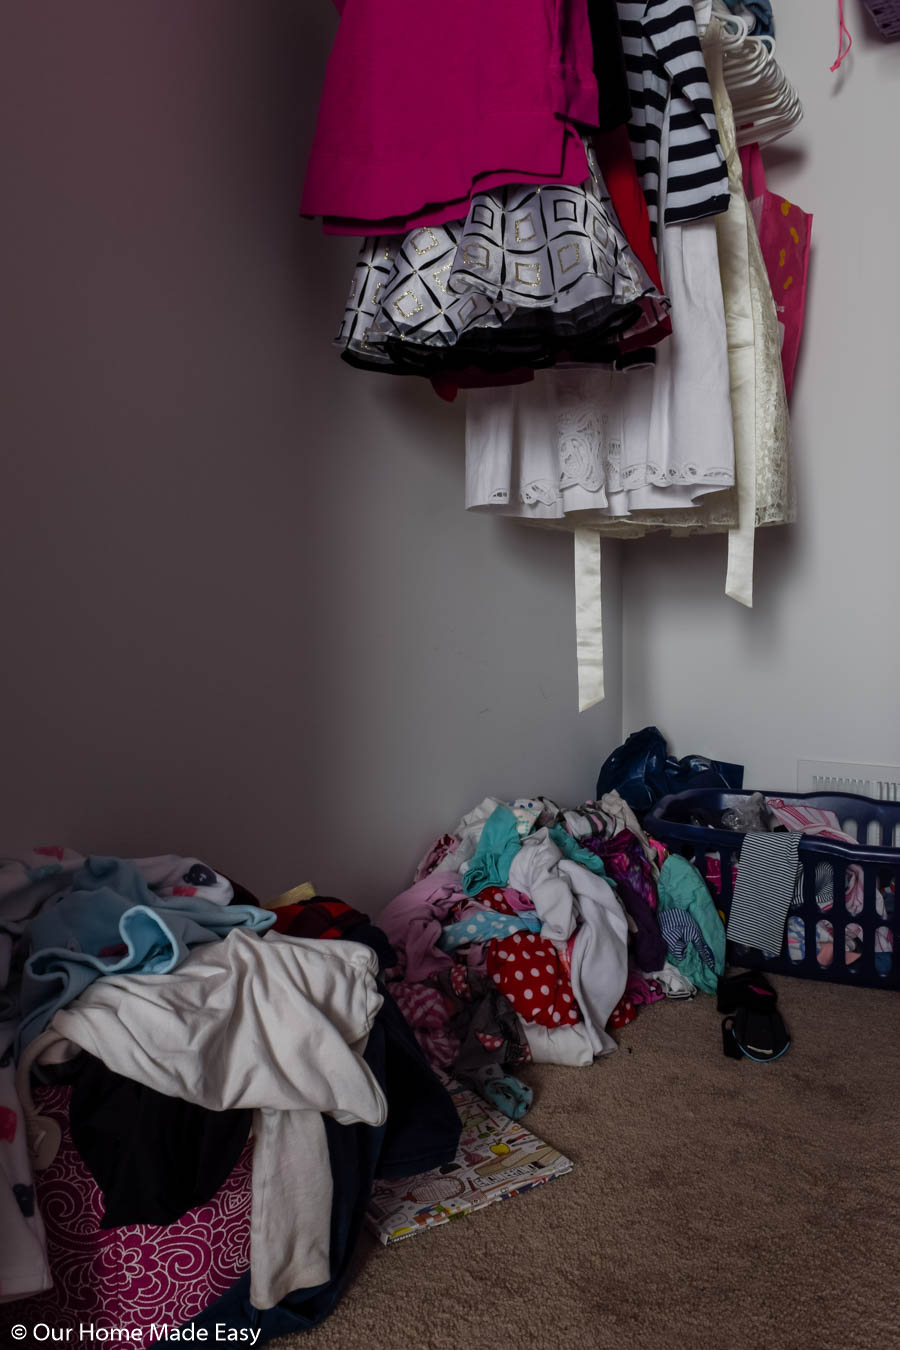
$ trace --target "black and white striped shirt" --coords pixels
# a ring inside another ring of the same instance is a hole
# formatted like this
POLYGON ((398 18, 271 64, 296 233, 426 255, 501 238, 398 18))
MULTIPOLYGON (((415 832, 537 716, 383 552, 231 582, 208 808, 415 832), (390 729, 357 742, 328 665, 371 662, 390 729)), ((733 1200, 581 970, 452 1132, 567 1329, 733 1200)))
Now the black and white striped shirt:
POLYGON ((798 848, 803 834, 799 831, 771 833, 763 832, 745 834, 741 849, 737 877, 727 925, 727 939, 743 946, 760 950, 766 955, 777 956, 784 945, 786 919, 795 891, 798 873, 798 848))
POLYGON ((662 200, 666 225, 725 212, 729 201, 728 176, 691 0, 617 0, 632 110, 628 130, 652 225, 655 232, 662 200), (663 131, 667 110, 669 114, 667 163, 661 166, 663 131))

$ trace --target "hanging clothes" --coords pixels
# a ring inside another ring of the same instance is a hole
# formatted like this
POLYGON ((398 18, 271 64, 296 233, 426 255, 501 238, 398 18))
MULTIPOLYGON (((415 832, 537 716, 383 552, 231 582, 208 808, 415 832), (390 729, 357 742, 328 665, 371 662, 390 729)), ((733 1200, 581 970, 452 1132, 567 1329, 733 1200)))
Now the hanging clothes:
POLYGON ((717 493, 734 483, 734 458, 726 328, 714 217, 728 207, 728 176, 692 9, 667 3, 619 5, 633 107, 629 129, 649 214, 659 233, 661 278, 672 305, 673 335, 658 349, 655 369, 630 373, 626 379, 591 369, 538 374, 532 386, 470 391, 467 397, 467 505, 545 522, 566 520, 566 528, 596 527, 619 538, 644 533, 650 520, 637 526, 630 513, 691 505, 708 493, 717 493))
MULTIPOLYGON (((628 245, 660 296, 663 290, 646 203, 636 171, 627 129, 623 125, 612 132, 595 135, 590 142, 589 157, 596 166, 598 180, 604 184, 620 227, 628 245)), ((432 382, 440 397, 453 401, 460 388, 482 388, 527 383, 534 379, 540 353, 535 353, 535 364, 515 366, 505 353, 498 359, 497 346, 505 343, 505 334, 496 331, 490 351, 475 354, 482 365, 432 375, 432 382)), ((652 328, 611 335, 605 352, 599 339, 592 338, 589 358, 594 367, 603 363, 623 370, 654 363, 656 345, 671 333, 673 327, 667 313, 659 317, 652 328)), ((357 360, 351 343, 342 357, 351 364, 366 364, 357 360)), ((416 368, 393 365, 394 373, 420 373, 416 368)), ((581 334, 577 348, 585 360, 585 340, 581 334)), ((457 361, 462 359, 462 349, 456 348, 457 361)), ((524 361, 522 348, 515 354, 524 361)))
POLYGON ((601 131, 611 132, 627 123, 631 114, 631 98, 616 0, 588 0, 588 16, 593 56, 593 67, 599 94, 597 125, 601 131))
POLYGON ((661 213, 668 224, 701 218, 728 209, 727 175, 693 9, 685 0, 619 0, 619 16, 632 109, 628 126, 637 166, 652 223, 658 222, 661 213), (659 202, 663 184, 662 151, 663 127, 667 111, 671 117, 670 133, 674 148, 665 184, 665 204, 659 202))
POLYGON ((576 127, 597 128, 599 109, 587 0, 528 0, 497 0, 487 7, 479 0, 457 0, 452 15, 416 11, 404 0, 353 0, 344 10, 328 66, 301 204, 302 214, 327 218, 326 227, 338 232, 383 235, 464 218, 473 193, 525 182, 579 184, 588 176, 584 151, 576 127))
POLYGON ((755 528, 793 519, 786 399, 778 367, 778 319, 741 181, 733 114, 722 70, 723 29, 708 0, 505 0, 487 8, 459 0, 452 25, 438 36, 407 0, 337 0, 343 16, 329 65, 302 205, 303 213, 322 216, 326 230, 365 235, 336 344, 351 366, 430 378, 438 395, 449 400, 466 387, 466 506, 574 533, 579 707, 587 708, 604 697, 601 538, 634 538, 652 531, 729 533, 726 594, 750 606, 755 528))
MULTIPOLYGON (((777 318, 756 235, 743 193, 730 104, 721 69, 721 26, 713 22, 703 49, 709 68, 708 100, 720 127, 727 157, 728 207, 705 218, 670 224, 668 209, 669 170, 675 165, 672 181, 682 182, 678 143, 682 125, 674 96, 666 107, 659 139, 661 177, 646 188, 663 208, 657 216, 662 280, 672 302, 673 336, 658 350, 656 368, 623 377, 591 370, 539 372, 531 386, 470 392, 467 398, 467 506, 513 515, 547 526, 575 530, 580 707, 585 708, 603 696, 599 537, 629 538, 662 529, 677 533, 730 531, 726 594, 744 603, 752 603, 753 534, 756 526, 793 520, 787 408, 779 357, 777 318)), ((623 25, 626 53, 635 33, 623 25)), ((657 172, 645 155, 643 177, 657 172)))
POLYGON ((396 372, 431 373, 460 370, 469 364, 494 371, 551 364, 561 355, 611 363, 619 357, 618 340, 626 332, 632 345, 659 341, 667 330, 656 331, 669 306, 628 244, 596 162, 590 155, 591 175, 578 187, 517 187, 475 195, 465 221, 419 228, 404 237, 375 237, 362 244, 337 344, 353 364, 396 372))

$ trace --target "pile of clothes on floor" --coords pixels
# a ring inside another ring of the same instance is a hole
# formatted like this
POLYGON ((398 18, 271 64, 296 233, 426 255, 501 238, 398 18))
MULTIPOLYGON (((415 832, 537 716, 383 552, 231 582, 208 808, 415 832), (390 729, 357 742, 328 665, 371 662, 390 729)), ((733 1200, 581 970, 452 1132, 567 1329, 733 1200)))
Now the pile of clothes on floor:
POLYGON ((725 928, 705 882, 693 864, 645 834, 632 808, 615 790, 570 811, 541 796, 503 802, 489 796, 431 845, 417 868, 413 885, 393 900, 378 918, 400 959, 387 974, 388 986, 433 1067, 448 1072, 516 1120, 528 1110, 533 1094, 514 1071, 531 1062, 584 1066, 617 1048, 611 1033, 634 1019, 638 1007, 669 997, 690 997, 698 990, 713 993, 725 965, 725 928))
POLYGON ((380 976, 398 960, 383 931, 341 901, 292 897, 270 909, 200 860, 170 856, 126 861, 50 847, 2 860, 0 871, 0 1302, 13 1321, 124 1327, 139 1335, 201 1318, 268 1337, 313 1325, 332 1310, 342 1292, 375 1177, 409 1177, 453 1161, 461 1129, 450 1094, 431 1069, 380 976))

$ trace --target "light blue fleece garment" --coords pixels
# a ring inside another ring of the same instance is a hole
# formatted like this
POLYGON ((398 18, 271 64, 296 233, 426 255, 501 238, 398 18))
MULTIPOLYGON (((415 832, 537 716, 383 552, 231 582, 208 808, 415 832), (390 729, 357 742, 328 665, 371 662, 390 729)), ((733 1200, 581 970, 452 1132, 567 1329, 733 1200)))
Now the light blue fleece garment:
POLYGON ((494 911, 483 911, 469 916, 444 928, 437 944, 442 951, 449 952, 466 943, 485 943, 493 939, 501 939, 523 930, 539 932, 543 923, 535 912, 510 915, 494 911))
POLYGON ((533 1090, 514 1075, 505 1075, 501 1078, 486 1080, 480 1084, 481 1091, 486 1100, 513 1120, 520 1120, 531 1107, 533 1099, 533 1090))
POLYGON ((669 958, 673 965, 695 985, 706 993, 717 993, 717 976, 724 972, 726 940, 725 929, 708 889, 701 875, 691 862, 677 854, 671 854, 662 865, 658 885, 659 911, 684 911, 694 919, 714 964, 711 970, 692 942, 687 942, 682 954, 676 958, 670 948, 669 958))
POLYGON ((22 976, 17 1054, 46 1027, 56 1011, 72 1001, 100 976, 115 973, 163 974, 177 968, 193 947, 220 939, 237 926, 263 933, 276 921, 274 913, 250 906, 221 906, 193 896, 161 897, 150 889, 133 863, 111 858, 90 858, 72 877, 71 887, 48 904, 31 921, 28 932, 30 954, 25 963, 22 976))
POLYGON ((585 867, 597 875, 606 878, 607 874, 602 858, 591 851, 582 847, 568 832, 562 825, 552 826, 548 831, 549 836, 566 859, 574 862, 585 867))
POLYGON ((521 841, 518 833, 516 819, 510 808, 502 804, 497 807, 484 825, 475 854, 464 871, 462 884, 464 892, 469 895, 477 895, 481 890, 493 885, 503 887, 508 883, 510 865, 520 847, 521 841))

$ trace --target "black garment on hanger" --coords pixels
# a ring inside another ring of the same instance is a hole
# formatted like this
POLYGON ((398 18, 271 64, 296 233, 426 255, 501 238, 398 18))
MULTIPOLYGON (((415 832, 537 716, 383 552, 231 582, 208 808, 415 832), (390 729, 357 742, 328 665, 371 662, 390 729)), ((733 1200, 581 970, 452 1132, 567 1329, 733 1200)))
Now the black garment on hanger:
POLYGON ((167 1096, 115 1073, 87 1053, 79 1061, 79 1071, 74 1081, 70 1106, 70 1132, 81 1157, 103 1193, 105 1214, 100 1226, 103 1230, 139 1222, 166 1226, 214 1196, 237 1162, 249 1134, 252 1113, 248 1110, 214 1111, 167 1096))
POLYGON ((627 123, 631 115, 631 105, 616 0, 588 0, 588 13, 593 51, 593 66, 599 92, 598 129, 604 132, 610 132, 627 123))

